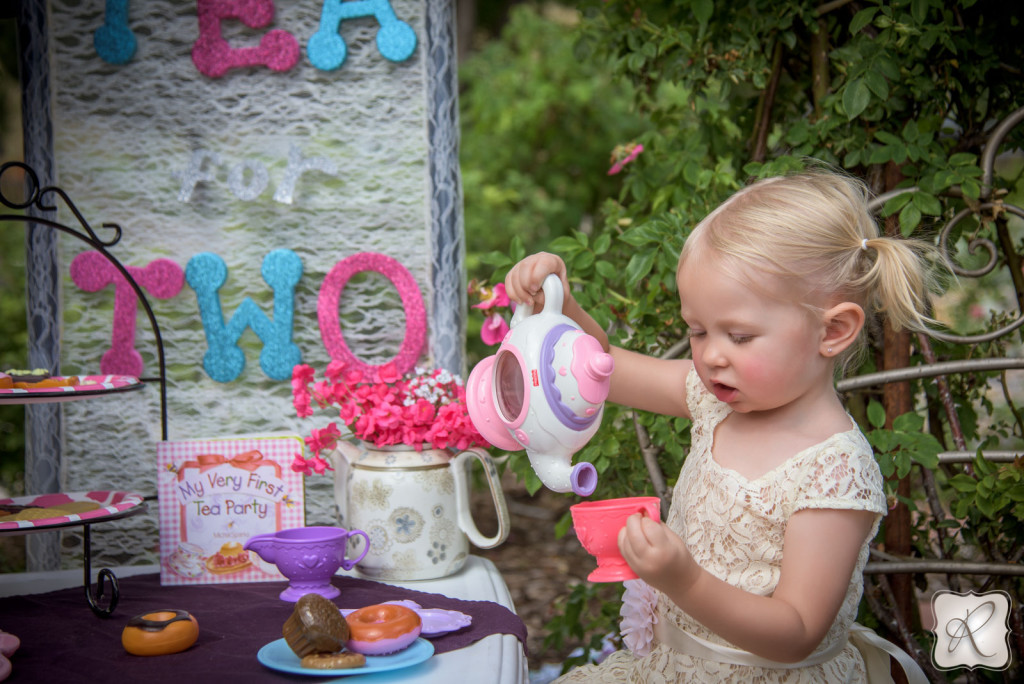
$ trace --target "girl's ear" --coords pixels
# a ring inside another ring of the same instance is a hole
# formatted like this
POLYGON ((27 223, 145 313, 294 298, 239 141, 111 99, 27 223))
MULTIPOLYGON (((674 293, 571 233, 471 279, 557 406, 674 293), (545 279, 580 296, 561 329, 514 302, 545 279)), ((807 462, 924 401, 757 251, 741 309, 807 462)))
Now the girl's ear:
POLYGON ((865 314, 863 310, 858 304, 851 302, 842 302, 825 311, 823 320, 825 325, 824 336, 820 345, 820 353, 825 356, 832 357, 839 354, 855 342, 865 322, 865 314))

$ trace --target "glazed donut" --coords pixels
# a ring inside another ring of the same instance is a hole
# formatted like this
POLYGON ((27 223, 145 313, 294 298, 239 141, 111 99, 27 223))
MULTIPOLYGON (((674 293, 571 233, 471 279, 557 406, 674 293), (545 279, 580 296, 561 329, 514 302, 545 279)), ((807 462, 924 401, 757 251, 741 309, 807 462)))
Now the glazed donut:
POLYGON ((407 607, 394 604, 375 604, 352 612, 346 618, 351 634, 346 644, 349 650, 368 655, 383 655, 393 653, 406 648, 418 638, 422 627, 422 622, 419 614, 407 607))
POLYGON ((141 656, 152 656, 176 653, 185 650, 195 643, 198 637, 198 623, 187 611, 166 609, 135 616, 129 620, 122 633, 122 645, 128 653, 141 656))

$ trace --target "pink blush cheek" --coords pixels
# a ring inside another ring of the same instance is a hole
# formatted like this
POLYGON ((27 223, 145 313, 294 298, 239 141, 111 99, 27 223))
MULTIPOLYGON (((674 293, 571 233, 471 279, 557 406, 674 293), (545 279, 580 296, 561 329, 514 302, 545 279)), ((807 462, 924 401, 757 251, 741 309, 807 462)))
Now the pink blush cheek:
POLYGON ((779 391, 783 384, 793 379, 787 377, 780 364, 771 363, 762 359, 750 359, 737 367, 739 381, 743 383, 744 392, 773 391, 779 391))

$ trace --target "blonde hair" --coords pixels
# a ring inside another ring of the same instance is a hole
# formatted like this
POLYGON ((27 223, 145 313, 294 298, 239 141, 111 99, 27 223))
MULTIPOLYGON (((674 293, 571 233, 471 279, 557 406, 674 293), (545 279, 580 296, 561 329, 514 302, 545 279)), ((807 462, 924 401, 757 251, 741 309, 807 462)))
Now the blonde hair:
POLYGON ((868 208, 869 192, 862 181, 839 172, 816 170, 760 180, 734 194, 695 227, 680 253, 679 268, 693 255, 708 250, 723 258, 732 275, 741 279, 751 270, 780 278, 785 283, 797 287, 798 296, 855 302, 869 313, 883 313, 895 329, 925 331, 936 322, 927 315, 930 292, 938 290, 933 265, 939 260, 937 249, 924 241, 882 236, 868 208))

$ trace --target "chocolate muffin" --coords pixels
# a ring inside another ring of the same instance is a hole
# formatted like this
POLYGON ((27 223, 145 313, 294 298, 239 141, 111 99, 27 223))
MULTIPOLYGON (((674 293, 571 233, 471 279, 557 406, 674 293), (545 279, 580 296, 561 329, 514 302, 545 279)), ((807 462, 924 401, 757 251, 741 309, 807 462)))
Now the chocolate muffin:
POLYGON ((284 624, 282 633, 288 645, 299 658, 314 653, 333 653, 341 650, 350 636, 348 624, 337 607, 329 600, 315 593, 304 594, 295 604, 294 610, 284 624))

